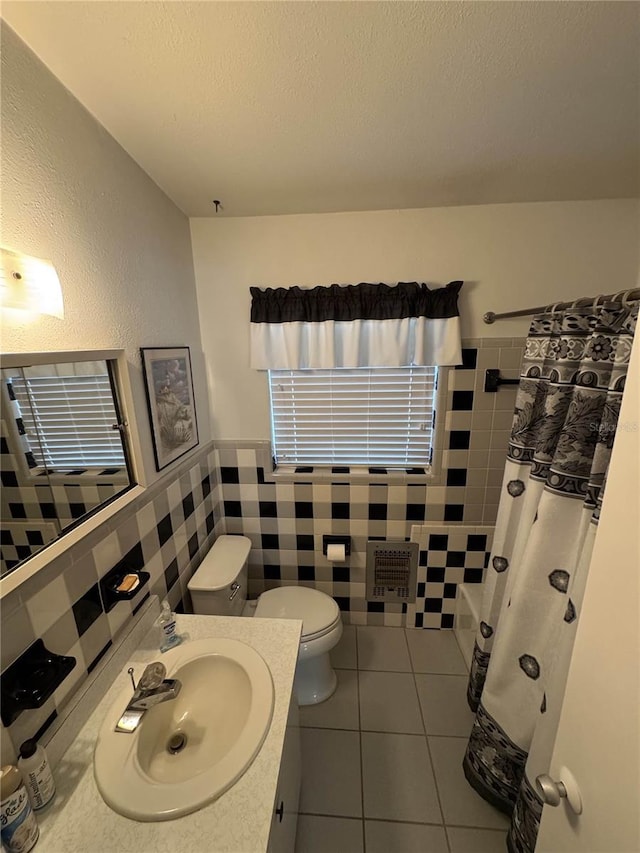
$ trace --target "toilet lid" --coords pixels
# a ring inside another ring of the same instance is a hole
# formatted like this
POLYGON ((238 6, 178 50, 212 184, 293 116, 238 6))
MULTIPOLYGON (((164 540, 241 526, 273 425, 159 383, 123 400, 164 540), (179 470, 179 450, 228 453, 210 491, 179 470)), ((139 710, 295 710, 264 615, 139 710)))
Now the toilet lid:
POLYGON ((337 603, 329 596, 322 592, 311 588, 294 586, 286 586, 277 588, 264 592, 259 597, 255 613, 255 617, 301 619, 303 623, 302 632, 302 639, 308 639, 313 635, 321 635, 334 626, 340 620, 340 613, 337 603))
POLYGON ((223 534, 218 537, 187 584, 189 591, 209 593, 225 589, 231 585, 239 576, 249 555, 251 547, 251 540, 244 536, 223 534))

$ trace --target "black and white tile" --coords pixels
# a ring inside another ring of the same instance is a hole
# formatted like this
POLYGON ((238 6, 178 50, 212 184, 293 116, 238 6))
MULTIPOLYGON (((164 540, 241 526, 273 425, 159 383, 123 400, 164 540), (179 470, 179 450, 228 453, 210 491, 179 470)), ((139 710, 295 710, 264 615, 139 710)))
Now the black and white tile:
POLYGON ((455 526, 417 525, 412 528, 411 540, 419 544, 416 602, 407 605, 406 627, 445 629, 454 628, 455 601, 458 593, 458 586, 463 583, 482 583, 490 554, 494 528, 487 526, 476 527, 464 525, 455 526))
POLYGON ((2 672, 37 639, 42 638, 49 652, 76 657, 76 667, 39 711, 24 711, 8 730, 14 745, 33 735, 82 683, 103 657, 122 628, 151 593, 167 599, 175 610, 191 610, 186 584, 223 528, 216 450, 211 445, 151 488, 148 493, 52 563, 2 601, 2 672), (111 609, 106 607, 99 581, 125 557, 150 573, 150 579, 133 599, 119 602, 111 609))
POLYGON ((442 628, 453 627, 453 607, 458 583, 481 581, 485 552, 469 551, 460 543, 468 535, 488 536, 494 524, 516 389, 506 385, 496 393, 483 392, 485 368, 504 366, 504 376, 516 376, 523 340, 507 338, 464 341, 462 365, 448 372, 441 449, 437 463, 440 476, 434 481, 420 478, 416 471, 406 472, 405 482, 394 479, 381 469, 371 470, 368 482, 349 477, 349 468, 332 469, 330 480, 319 477, 312 467, 296 469, 295 482, 282 482, 265 470, 265 448, 254 442, 218 442, 226 533, 247 535, 253 543, 250 558, 250 594, 255 597, 265 590, 288 582, 313 586, 333 596, 342 608, 344 620, 353 624, 442 628), (444 556, 432 553, 429 578, 420 576, 416 606, 367 601, 365 596, 366 540, 408 540, 415 525, 437 525, 452 533, 452 544, 444 556), (322 553, 322 535, 344 533, 352 536, 352 555, 344 564, 330 565, 322 553), (460 542, 453 531, 460 527, 460 542))
POLYGON ((57 537, 59 528, 63 529, 74 523, 93 508, 112 498, 129 483, 126 469, 86 469, 61 472, 41 470, 38 474, 35 468, 19 464, 18 436, 12 432, 4 417, 0 422, 0 514, 2 520, 2 538, 0 542, 0 567, 3 574, 25 559, 38 552, 43 546, 57 537))

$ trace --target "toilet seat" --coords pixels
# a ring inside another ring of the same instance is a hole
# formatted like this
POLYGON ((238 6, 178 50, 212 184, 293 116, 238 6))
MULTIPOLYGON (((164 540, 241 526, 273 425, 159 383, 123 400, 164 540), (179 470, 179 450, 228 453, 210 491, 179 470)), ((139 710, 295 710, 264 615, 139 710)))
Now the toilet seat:
POLYGON ((289 586, 291 587, 280 587, 264 592, 259 597, 255 612, 255 617, 272 618, 298 619, 303 621, 301 643, 306 643, 324 636, 332 631, 341 620, 339 607, 333 599, 321 591, 305 587, 289 586))
POLYGON ((335 620, 331 624, 320 630, 311 634, 304 633, 304 622, 303 625, 303 632, 301 636, 301 643, 307 643, 325 636, 333 631, 339 623, 341 625, 341 617, 339 613, 335 620))

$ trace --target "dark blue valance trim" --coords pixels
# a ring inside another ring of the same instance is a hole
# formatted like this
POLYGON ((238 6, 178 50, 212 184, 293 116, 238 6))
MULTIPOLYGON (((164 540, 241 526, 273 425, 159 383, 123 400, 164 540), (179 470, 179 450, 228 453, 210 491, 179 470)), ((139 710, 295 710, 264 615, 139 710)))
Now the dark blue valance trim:
POLYGON ((423 317, 431 319, 444 319, 459 316, 457 297, 464 282, 452 281, 446 287, 431 289, 427 285, 414 282, 401 282, 394 286, 383 284, 364 283, 343 286, 336 284, 305 289, 296 286, 289 288, 252 288, 251 323, 321 322, 331 320, 337 321, 401 319, 411 317, 423 317))

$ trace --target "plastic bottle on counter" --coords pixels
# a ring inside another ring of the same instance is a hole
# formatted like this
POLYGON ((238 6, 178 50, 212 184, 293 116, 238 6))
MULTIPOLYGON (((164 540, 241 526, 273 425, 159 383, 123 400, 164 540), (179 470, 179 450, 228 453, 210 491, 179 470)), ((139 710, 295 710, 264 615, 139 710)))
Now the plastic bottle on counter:
POLYGON ((17 765, 22 774, 24 783, 28 793, 32 808, 36 811, 43 808, 51 801, 55 794, 55 783, 44 748, 32 739, 28 739, 20 747, 20 754, 17 765))
POLYGON ((176 633, 176 622, 170 606, 166 598, 161 605, 161 613, 158 622, 161 628, 161 638, 160 651, 165 652, 181 643, 185 637, 176 633))
POLYGON ((39 830, 20 771, 15 765, 8 765, 0 768, 0 833, 3 846, 7 853, 26 853, 33 848, 39 838, 39 830))

